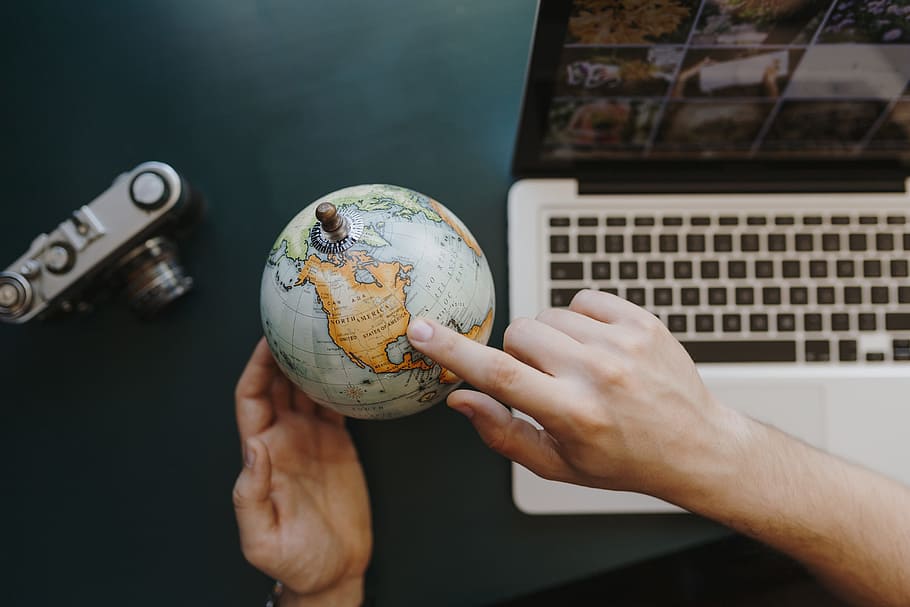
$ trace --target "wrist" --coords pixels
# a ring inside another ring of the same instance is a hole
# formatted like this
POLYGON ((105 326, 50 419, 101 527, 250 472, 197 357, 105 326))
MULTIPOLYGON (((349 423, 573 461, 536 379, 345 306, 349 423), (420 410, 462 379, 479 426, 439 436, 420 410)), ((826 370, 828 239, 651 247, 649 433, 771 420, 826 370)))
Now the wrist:
POLYGON ((298 593, 287 587, 285 587, 277 607, 320 607, 324 606, 343 607, 358 607, 363 604, 364 594, 364 578, 347 578, 330 587, 317 592, 304 594, 298 593))
POLYGON ((690 449, 688 455, 677 462, 681 467, 674 476, 678 482, 668 487, 660 497, 683 508, 700 514, 709 515, 711 509, 719 504, 728 493, 740 491, 740 486, 748 469, 747 463, 757 456, 761 457, 764 426, 733 409, 712 400, 709 406, 713 410, 704 419, 705 423, 699 427, 699 433, 689 436, 690 449))

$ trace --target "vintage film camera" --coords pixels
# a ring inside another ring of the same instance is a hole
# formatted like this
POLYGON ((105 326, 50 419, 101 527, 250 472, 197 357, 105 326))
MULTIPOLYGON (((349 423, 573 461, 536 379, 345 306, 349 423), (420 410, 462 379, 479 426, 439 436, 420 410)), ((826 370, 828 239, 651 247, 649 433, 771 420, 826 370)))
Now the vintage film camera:
POLYGON ((146 162, 119 176, 110 188, 90 203, 75 211, 51 233, 38 235, 27 252, 0 274, 0 322, 19 323, 60 313, 90 310, 97 301, 121 291, 125 293, 132 306, 140 315, 151 316, 190 290, 193 283, 179 262, 175 240, 184 237, 201 219, 204 204, 202 199, 171 166, 159 162, 146 162))

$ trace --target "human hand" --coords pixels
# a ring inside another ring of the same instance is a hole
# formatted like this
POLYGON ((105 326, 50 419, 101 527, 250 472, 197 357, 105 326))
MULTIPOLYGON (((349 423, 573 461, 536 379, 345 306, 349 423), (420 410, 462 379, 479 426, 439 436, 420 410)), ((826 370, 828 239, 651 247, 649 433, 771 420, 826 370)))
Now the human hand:
POLYGON ((363 594, 363 577, 371 554, 372 538, 367 487, 356 451, 340 414, 315 404, 281 373, 264 338, 258 344, 237 385, 235 394, 237 422, 244 452, 244 467, 235 484, 233 497, 243 553, 251 564, 285 585, 280 605, 360 605, 363 594))
POLYGON ((735 449, 739 434, 749 431, 748 420, 714 401, 685 350, 653 315, 615 296, 586 290, 577 295, 568 310, 547 310, 534 319, 516 319, 504 334, 504 352, 475 343, 436 323, 412 321, 407 335, 414 347, 484 392, 460 390, 449 395, 448 405, 468 416, 486 445, 545 478, 594 487, 647 493, 684 505, 699 490, 698 477, 725 465, 725 450, 735 449), (534 418, 543 429, 514 416, 503 405, 508 405, 534 418))

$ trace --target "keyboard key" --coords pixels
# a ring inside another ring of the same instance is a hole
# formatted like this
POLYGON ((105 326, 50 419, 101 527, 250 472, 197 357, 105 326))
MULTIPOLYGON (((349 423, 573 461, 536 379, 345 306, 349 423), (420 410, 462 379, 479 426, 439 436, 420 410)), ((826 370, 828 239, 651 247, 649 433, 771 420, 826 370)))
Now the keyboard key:
POLYGON ((599 219, 596 217, 582 217, 578 219, 578 225, 581 227, 597 227, 599 224, 599 219))
POLYGON ((774 252, 785 251, 787 242, 786 235, 784 234, 768 234, 768 250, 774 252))
POLYGON ((878 217, 872 216, 861 216, 859 219, 859 223, 862 225, 878 225, 879 221, 878 217))
POLYGON ((728 272, 728 278, 739 279, 745 278, 747 273, 747 269, 746 262, 742 261, 730 261, 727 266, 728 272))
POLYGON ((624 217, 607 217, 606 223, 608 227, 625 227, 627 224, 627 219, 624 217))
POLYGON ((803 252, 812 251, 814 248, 814 239, 812 234, 797 234, 795 238, 795 247, 797 251, 803 252))
POLYGON ((881 352, 870 352, 866 354, 866 362, 885 362, 885 354, 881 352))
POLYGON ((876 235, 876 249, 879 251, 894 251, 894 238, 892 234, 888 233, 880 233, 876 235))
POLYGON ((729 234, 716 234, 714 237, 714 248, 715 252, 731 252, 733 248, 732 241, 732 236, 729 234))
POLYGON ((820 305, 831 305, 835 303, 835 291, 834 287, 818 287, 816 290, 817 303, 820 305))
POLYGON ((827 341, 822 341, 810 340, 805 343, 806 362, 830 362, 830 343, 827 341))
POLYGON ((663 280, 666 276, 666 267, 664 262, 660 261, 650 261, 646 263, 646 275, 648 279, 658 279, 663 280))
POLYGON ((766 287, 761 290, 763 295, 762 300, 765 305, 780 305, 782 302, 782 293, 780 287, 766 287))
POLYGON ((724 226, 734 226, 738 225, 739 221, 737 217, 733 216, 721 216, 718 221, 719 225, 724 226))
POLYGON ((890 299, 889 288, 885 286, 873 286, 871 289, 871 301, 873 304, 884 305, 889 303, 890 299))
POLYGON ((617 288, 613 287, 608 287, 610 288, 601 288, 600 291, 606 293, 616 296, 618 296, 619 292, 617 288))
POLYGON ((569 237, 566 235, 552 235, 550 238, 550 252, 554 254, 561 254, 569 252, 569 237))
POLYGON ((706 252, 706 237, 702 234, 689 234, 686 238, 686 247, 688 252, 706 252))
POLYGON ((858 317, 858 323, 860 331, 877 331, 877 319, 875 313, 861 313, 858 317))
POLYGON ((867 238, 865 234, 854 233, 849 235, 849 250, 855 252, 859 252, 866 251, 868 246, 867 238))
POLYGON ((907 220, 905 216, 890 216, 886 218, 889 225, 903 225, 907 223, 907 220))
POLYGON ((785 260, 782 264, 782 274, 784 278, 801 278, 801 263, 797 260, 785 260))
POLYGON ((870 278, 878 278, 882 276, 882 266, 881 261, 877 260, 864 260, 863 265, 863 272, 865 277, 870 278))
POLYGON ((796 362, 796 342, 792 341, 686 341, 681 343, 696 363, 732 363, 755 362, 761 363, 788 362, 796 362))
POLYGON ((681 301, 683 306, 696 306, 700 305, 700 289, 696 287, 686 287, 681 289, 681 301))
POLYGON ((811 314, 806 314, 803 319, 803 324, 805 332, 819 332, 823 330, 822 325, 822 314, 813 313, 811 314))
POLYGON ((779 216, 775 218, 775 225, 782 226, 787 226, 795 224, 795 218, 791 216, 779 216))
POLYGON ((662 220, 662 224, 665 226, 683 226, 683 218, 676 216, 671 216, 669 217, 664 217, 662 220))
POLYGON ((747 225, 752 226, 763 226, 767 224, 767 218, 759 216, 751 216, 747 218, 747 225))
POLYGON ((641 227, 648 227, 655 226, 656 222, 655 218, 651 217, 636 217, 634 220, 634 225, 641 227))
POLYGON ((750 317, 750 330, 753 332, 767 332, 769 329, 769 322, 768 315, 764 314, 752 314, 750 317))
POLYGON ((850 305, 857 304, 861 304, 863 299, 862 296, 862 289, 857 286, 848 286, 843 288, 844 299, 844 303, 850 305))
POLYGON ((687 317, 684 315, 669 315, 667 325, 670 331, 674 333, 687 333, 687 317))
POLYGON ((893 359, 896 361, 910 361, 910 340, 893 340, 893 359))
POLYGON ((903 304, 910 304, 910 287, 906 286, 899 286, 898 289, 898 303, 903 304))
POLYGON ((645 289, 641 288, 630 288, 626 290, 626 299, 630 302, 643 308, 646 304, 646 293, 645 289))
POLYGON ((708 301, 711 306, 722 306, 727 304, 727 289, 724 287, 714 287, 708 289, 708 301))
POLYGON ((825 260, 811 260, 809 263, 809 273, 812 278, 824 278, 828 276, 828 262, 825 260))
POLYGON ((592 278, 595 280, 609 280, 611 277, 611 262, 592 262, 591 266, 592 274, 592 278))
POLYGON ((840 234, 835 234, 829 233, 822 236, 822 247, 824 251, 836 251, 840 250, 840 234))
POLYGON ((903 247, 905 251, 910 251, 910 233, 908 233, 903 235, 903 247))
POLYGON ((823 221, 822 217, 818 216, 805 216, 803 220, 804 225, 822 225, 823 221))
POLYGON ((759 249, 759 238, 757 234, 743 234, 740 238, 740 247, 742 252, 757 252, 759 249))
POLYGON ((624 236, 616 234, 612 234, 605 237, 605 251, 608 253, 624 253, 624 236))
POLYGON ((579 235, 577 239, 577 249, 579 253, 597 253, 597 237, 594 235, 579 235))
POLYGON ((711 226, 711 218, 706 216, 693 216, 690 220, 691 226, 711 226))
POLYGON ((567 217, 551 217, 549 220, 549 225, 552 227, 570 227, 570 219, 567 217))
POLYGON ((562 307, 568 307, 575 295, 583 289, 551 289, 551 307, 557 308, 562 307))
POLYGON ((754 265, 755 273, 756 278, 769 278, 773 277, 774 269, 774 265, 772 261, 766 260, 762 260, 760 261, 756 261, 754 265))
POLYGON ((735 289, 735 296, 736 304, 742 306, 754 305, 754 290, 750 287, 739 287, 735 289))
POLYGON ((789 291, 790 305, 808 305, 808 289, 805 287, 791 287, 789 291))
POLYGON ((885 318, 886 322, 886 330, 891 331, 905 331, 910 330, 910 313, 888 313, 885 318))
POLYGON ((891 276, 897 278, 906 278, 910 272, 910 265, 907 260, 891 260, 890 266, 891 276))
POLYGON ((742 327, 741 316, 738 314, 725 314, 722 318, 722 327, 724 332, 742 332, 742 327))
POLYGON ((848 314, 844 313, 836 313, 831 315, 831 327, 833 331, 850 331, 850 318, 848 314))
POLYGON ((796 329, 796 324, 795 315, 787 313, 789 314, 779 314, 777 317, 777 330, 780 332, 794 332, 796 329))
POLYGON ((703 333, 714 331, 714 315, 700 314, 695 317, 696 332, 703 333))
POLYGON ((673 305, 673 292, 672 288, 662 288, 654 288, 654 305, 658 307, 668 307, 673 305))
POLYGON ((700 265, 700 271, 702 279, 715 279, 719 278, 720 270, 719 262, 713 261, 703 261, 700 265))
POLYGON ((550 264, 550 278, 553 280, 582 280, 584 275, 582 262, 554 262, 550 264))
POLYGON ((673 264, 674 272, 674 277, 677 279, 691 279, 693 276, 693 269, 692 262, 686 261, 678 261, 673 264))
POLYGON ((619 273, 622 280, 634 280, 638 278, 638 263, 633 261, 620 261, 619 273))
POLYGON ((651 235, 637 234, 632 236, 632 251, 638 253, 646 253, 651 252, 651 235))
POLYGON ((852 340, 841 340, 838 345, 839 347, 839 360, 843 362, 852 362, 857 360, 858 354, 858 345, 856 341, 852 340))
POLYGON ((833 216, 831 219, 831 223, 834 225, 850 225, 850 218, 847 216, 833 216))
POLYGON ((836 268, 837 276, 841 278, 851 278, 855 276, 855 264, 853 260, 845 259, 841 259, 836 262, 836 268))
POLYGON ((659 236, 659 251, 665 253, 673 253, 679 250, 678 236, 674 234, 664 234, 659 236))

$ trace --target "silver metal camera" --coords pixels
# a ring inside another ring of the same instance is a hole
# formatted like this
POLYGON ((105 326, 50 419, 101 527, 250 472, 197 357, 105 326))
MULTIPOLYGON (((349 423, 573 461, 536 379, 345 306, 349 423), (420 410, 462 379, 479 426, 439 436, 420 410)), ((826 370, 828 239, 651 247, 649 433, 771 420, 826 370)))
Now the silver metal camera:
POLYGON ((0 274, 0 322, 23 323, 59 312, 88 311, 100 298, 123 290, 134 309, 144 317, 154 314, 189 291, 194 283, 180 264, 174 240, 187 234, 202 217, 203 200, 171 166, 158 162, 147 162, 118 177, 110 188, 90 203, 76 210, 54 230, 35 239, 27 252, 0 274))

